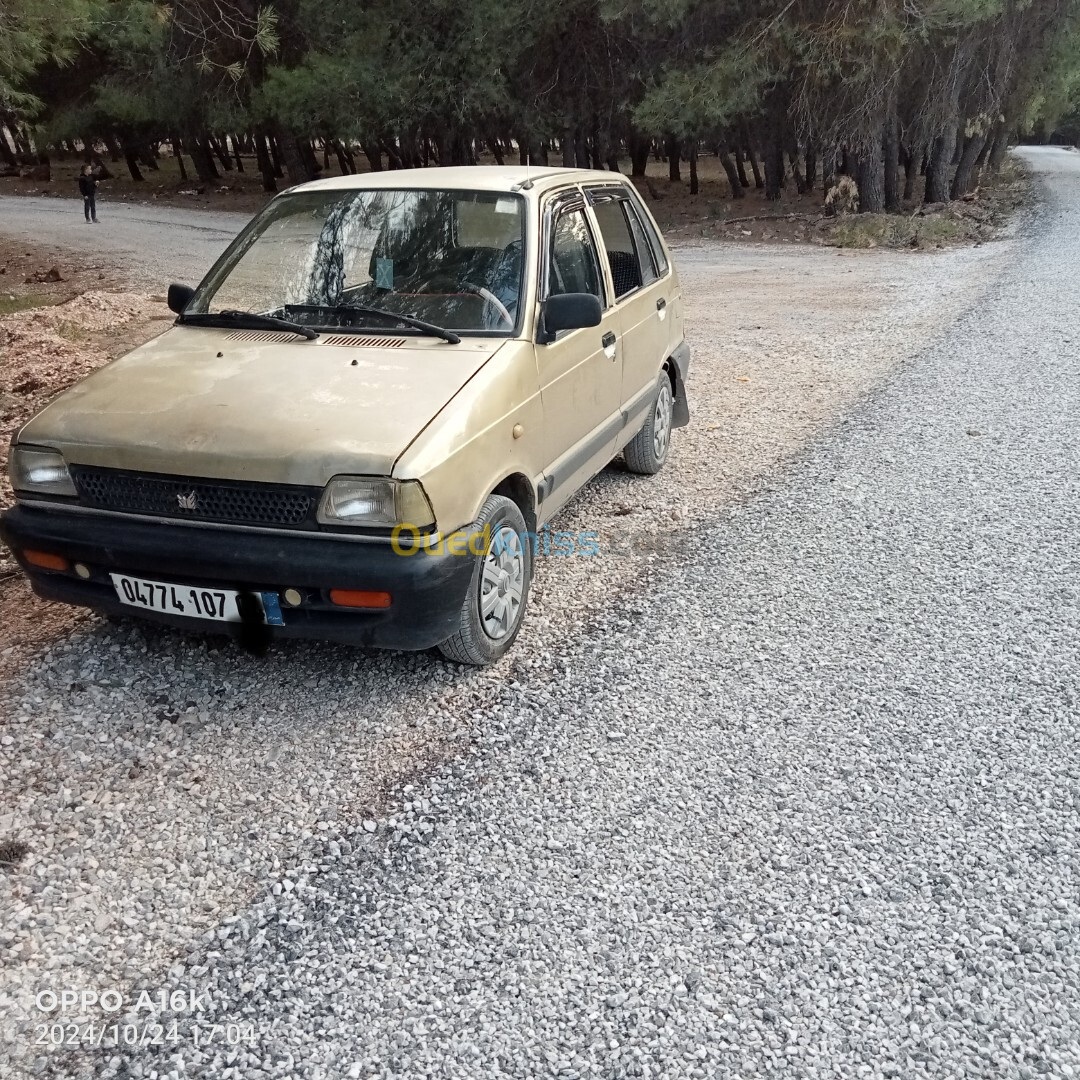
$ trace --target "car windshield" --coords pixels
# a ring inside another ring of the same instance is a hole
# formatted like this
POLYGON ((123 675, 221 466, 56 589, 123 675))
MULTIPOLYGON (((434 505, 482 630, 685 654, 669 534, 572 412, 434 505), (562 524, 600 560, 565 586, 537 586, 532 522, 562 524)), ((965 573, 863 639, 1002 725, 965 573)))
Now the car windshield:
POLYGON ((508 193, 432 190, 327 190, 291 193, 274 200, 237 239, 200 286, 184 314, 210 315, 237 311, 267 315, 322 329, 407 332, 409 328, 377 313, 404 314, 452 331, 511 333, 517 325, 523 275, 524 199, 508 193))

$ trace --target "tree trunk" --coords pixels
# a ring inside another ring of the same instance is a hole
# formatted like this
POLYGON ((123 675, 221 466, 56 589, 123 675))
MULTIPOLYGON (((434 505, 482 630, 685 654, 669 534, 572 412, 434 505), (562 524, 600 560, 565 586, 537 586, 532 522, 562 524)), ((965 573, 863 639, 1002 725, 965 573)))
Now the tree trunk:
POLYGON ((784 153, 782 144, 778 139, 774 139, 766 147, 764 157, 765 181, 765 188, 766 198, 771 201, 780 200, 785 183, 784 153))
POLYGON ((800 166, 800 155, 797 145, 793 145, 789 147, 788 153, 792 175, 795 180, 798 194, 806 194, 809 188, 800 166))
POLYGON ((257 163, 261 176, 263 191, 270 193, 276 192, 277 188, 272 160, 267 145, 266 133, 258 130, 255 134, 255 151, 257 163))
POLYGON ((568 129, 564 129, 560 137, 560 141, 562 165, 565 168, 575 168, 577 164, 576 152, 573 135, 568 129))
POLYGON ((669 167, 669 181, 674 182, 681 182, 680 157, 680 146, 678 138, 673 134, 665 135, 664 145, 669 167))
POLYGON ((956 134, 955 125, 948 123, 943 134, 934 141, 926 179, 925 203, 930 204, 948 202, 950 195, 949 176, 953 154, 956 134))
POLYGON ((985 133, 970 136, 966 141, 953 180, 950 193, 953 199, 961 198, 973 188, 976 182, 975 171, 976 162, 980 159, 989 135, 985 133))
POLYGON ((743 151, 740 147, 736 146, 734 150, 734 162, 739 185, 743 188, 748 188, 750 183, 745 170, 745 160, 743 151))
POLYGON ((133 181, 140 182, 145 180, 139 168, 137 156, 134 150, 125 149, 123 155, 130 174, 133 181))
POLYGON ((857 174, 857 183, 859 191, 859 209, 861 213, 880 212, 884 209, 884 199, 882 157, 881 141, 874 137, 858 159, 857 174))
POLYGON ((232 171, 233 166, 228 154, 218 138, 209 135, 207 138, 210 148, 221 164, 223 169, 227 172, 232 171))
POLYGON ((689 153, 690 189, 690 195, 697 195, 699 191, 698 166, 698 141, 696 137, 690 140, 689 153))
POLYGON ((342 176, 349 175, 354 171, 350 169, 342 147, 339 141, 333 139, 330 144, 338 163, 339 171, 342 176))
POLYGON ((717 148, 717 157, 726 174, 730 187, 732 199, 744 198, 744 184, 745 174, 740 177, 739 168, 724 145, 717 148))
POLYGON ((817 150, 815 144, 808 142, 805 152, 805 183, 807 192, 813 192, 817 179, 817 150))
POLYGON ((837 157, 835 148, 831 146, 824 151, 822 163, 822 189, 826 196, 836 182, 837 157))
POLYGON ((284 179, 284 172, 281 152, 276 134, 268 133, 267 140, 269 150, 273 166, 273 174, 275 179, 284 179))
POLYGON ((181 144, 179 137, 175 135, 170 138, 174 157, 178 164, 179 173, 181 182, 187 182, 189 178, 183 156, 181 144))
POLYGON ((1009 147, 1012 128, 1011 124, 1007 123, 1001 125, 995 138, 993 146, 988 155, 986 169, 992 175, 998 173, 1003 163, 1009 147))
POLYGON ((499 140, 492 138, 490 142, 491 151, 497 165, 501 166, 505 164, 505 161, 499 140))
POLYGON ((895 109, 890 109, 885 125, 884 140, 884 208, 892 213, 900 210, 900 202, 898 186, 899 158, 899 123, 895 109))
POLYGON ((309 164, 305 159, 305 155, 299 138, 290 132, 281 131, 278 140, 279 146, 289 181, 292 186, 305 183, 315 178, 309 164))
POLYGON ((321 175, 321 170, 315 154, 313 144, 311 140, 307 138, 299 138, 297 141, 300 152, 310 180, 316 179, 321 175))
POLYGON ((631 131, 628 141, 628 147, 631 160, 631 177, 644 177, 646 173, 650 148, 650 142, 635 131, 631 131))
POLYGON ((980 183, 987 158, 996 140, 996 127, 989 130, 983 144, 974 166, 974 182, 977 186, 980 183))
POLYGON ((0 123, 0 159, 5 165, 13 167, 17 165, 17 161, 13 150, 9 144, 6 124, 0 123))
POLYGON ((586 139, 581 129, 576 129, 574 135, 574 144, 578 167, 585 168, 589 168, 589 153, 586 139))
POLYGON ((199 180, 205 183, 209 183, 218 178, 218 174, 213 162, 209 149, 201 139, 192 137, 189 141, 189 152, 199 180))
POLYGON ((759 165, 757 156, 752 145, 748 145, 746 151, 746 157, 751 167, 755 189, 760 190, 765 187, 765 183, 763 175, 759 165))
POLYGON ((908 202, 914 199, 915 183, 920 171, 920 165, 923 154, 921 147, 913 147, 908 150, 904 165, 905 171, 905 178, 903 194, 903 201, 908 202))
POLYGON ((240 173, 244 173, 244 167, 241 155, 241 148, 240 141, 236 136, 232 136, 232 141, 233 155, 236 170, 240 173))
POLYGON ((377 143, 369 141, 360 143, 362 150, 369 163, 370 171, 374 172, 378 172, 383 170, 382 156, 381 151, 377 143))

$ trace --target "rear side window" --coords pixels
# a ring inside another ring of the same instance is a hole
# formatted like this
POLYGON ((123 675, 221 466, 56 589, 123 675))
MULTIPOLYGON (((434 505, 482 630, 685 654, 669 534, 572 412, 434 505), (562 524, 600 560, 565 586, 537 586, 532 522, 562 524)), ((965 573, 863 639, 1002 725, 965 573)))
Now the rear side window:
POLYGON ((655 257, 651 247, 647 240, 636 208, 627 203, 621 203, 627 216, 634 241, 639 257, 643 284, 648 285, 658 280, 659 276, 655 261, 655 257))
POLYGON ((642 285, 642 272, 621 201, 608 200, 595 204, 594 209, 609 260, 616 300, 642 285))
POLYGON ((640 198, 634 191, 632 200, 634 208, 644 229, 659 275, 662 276, 668 272, 668 262, 658 234, 650 216, 640 203, 640 198))
POLYGON ((603 300, 596 248, 583 211, 579 209, 559 214, 553 233, 551 258, 547 286, 547 296, 579 292, 589 293, 603 300))

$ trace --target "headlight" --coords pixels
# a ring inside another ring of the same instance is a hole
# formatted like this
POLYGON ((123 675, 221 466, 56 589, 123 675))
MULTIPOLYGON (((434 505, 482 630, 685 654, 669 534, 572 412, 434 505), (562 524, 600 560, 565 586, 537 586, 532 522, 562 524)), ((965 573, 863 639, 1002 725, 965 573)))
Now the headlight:
POLYGON ((76 496, 77 492, 62 454, 52 449, 28 446, 14 445, 11 451, 9 463, 9 474, 12 485, 16 492, 28 492, 69 496, 76 496))
POLYGON ((434 526, 434 514, 419 481, 401 481, 355 477, 339 477, 330 481, 325 488, 318 511, 318 522, 325 524, 350 525, 362 527, 392 527, 399 524, 409 524, 421 530, 434 526))

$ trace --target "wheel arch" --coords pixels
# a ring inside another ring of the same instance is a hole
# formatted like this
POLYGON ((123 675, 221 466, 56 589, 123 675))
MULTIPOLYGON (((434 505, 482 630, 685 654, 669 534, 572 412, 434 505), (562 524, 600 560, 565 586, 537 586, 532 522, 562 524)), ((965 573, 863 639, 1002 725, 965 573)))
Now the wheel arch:
POLYGON ((523 517, 530 532, 536 532, 537 520, 536 495, 531 482, 523 473, 515 472, 503 478, 493 489, 490 494, 500 495, 509 499, 517 505, 523 517))

